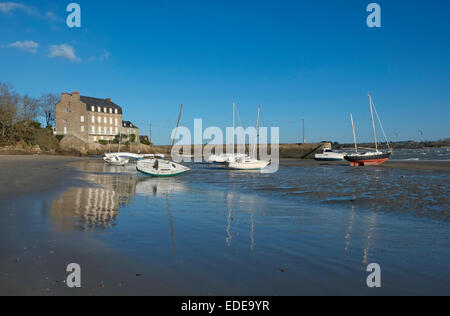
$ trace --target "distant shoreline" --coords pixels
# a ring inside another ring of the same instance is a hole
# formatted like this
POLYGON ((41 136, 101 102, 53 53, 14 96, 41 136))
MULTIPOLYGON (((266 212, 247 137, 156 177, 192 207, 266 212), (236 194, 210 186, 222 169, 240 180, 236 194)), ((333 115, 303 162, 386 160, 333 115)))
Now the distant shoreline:
MULTIPOLYGON (((99 156, 110 151, 114 152, 118 149, 98 145, 94 151, 78 150, 71 148, 66 150, 48 151, 42 150, 37 146, 33 147, 13 146, 0 147, 0 156, 11 155, 27 156, 32 155, 36 155, 62 157, 86 157, 99 156)), ((293 144, 279 144, 279 155, 280 159, 286 159, 309 160, 314 159, 315 153, 321 153, 323 148, 331 146, 333 150, 347 151, 352 150, 354 145, 325 142, 319 143, 293 144)), ((450 141, 425 142, 423 143, 411 142, 390 143, 391 147, 394 151, 421 149, 446 148, 450 148, 450 141)), ((142 146, 134 145, 133 152, 138 153, 137 148, 141 149, 140 153, 160 153, 169 156, 172 148, 170 145, 160 146, 142 146)), ((374 144, 358 144, 359 148, 373 148, 374 144)), ((198 145, 191 145, 190 149, 192 154, 199 150, 198 145)), ((217 145, 213 147, 217 147, 219 151, 222 146, 222 152, 226 152, 228 146, 224 145, 217 145)), ((271 145, 267 145, 267 152, 271 154, 271 145)), ((130 151, 130 148, 125 147, 121 149, 124 152, 130 151)), ((247 143, 245 152, 249 152, 249 146, 247 143)), ((380 148, 385 148, 387 144, 380 144, 380 148)), ((205 145, 201 145, 202 147, 200 150, 203 152, 205 145)), ((182 153, 182 146, 179 146, 182 153)))
MULTIPOLYGON (((395 150, 408 149, 414 149, 437 148, 443 148, 450 147, 450 139, 443 139, 445 140, 429 141, 408 141, 390 142, 389 144, 391 148, 395 150)), ((353 143, 342 144, 334 142, 336 143, 332 143, 334 149, 355 148, 353 143)), ((374 143, 359 143, 358 146, 363 147, 374 147, 374 143)), ((383 147, 388 147, 385 141, 379 144, 383 147)))

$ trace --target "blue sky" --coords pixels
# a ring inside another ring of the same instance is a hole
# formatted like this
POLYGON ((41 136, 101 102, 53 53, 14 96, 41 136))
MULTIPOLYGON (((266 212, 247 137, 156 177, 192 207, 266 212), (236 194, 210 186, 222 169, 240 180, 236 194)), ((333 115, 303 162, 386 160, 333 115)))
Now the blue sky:
POLYGON ((153 124, 153 139, 158 144, 170 144, 170 132, 175 125, 180 105, 184 103, 183 126, 192 127, 194 118, 202 118, 204 126, 231 126, 233 100, 237 101, 242 125, 255 125, 257 105, 262 106, 262 124, 269 126, 280 126, 280 142, 298 142, 300 138, 300 120, 306 119, 307 141, 331 140, 351 143, 352 136, 349 114, 354 114, 359 141, 372 140, 367 93, 371 92, 390 140, 429 139, 450 138, 450 30, 450 1, 408 1, 400 0, 378 1, 382 10, 382 28, 368 28, 366 7, 371 1, 356 0, 290 1, 238 0, 128 1, 102 0, 78 1, 82 11, 82 28, 68 28, 65 23, 69 1, 0 1, 0 81, 12 83, 19 92, 37 96, 46 92, 58 93, 78 90, 83 95, 106 98, 110 97, 124 108, 125 118, 141 127, 141 134, 147 134, 149 123, 153 124))

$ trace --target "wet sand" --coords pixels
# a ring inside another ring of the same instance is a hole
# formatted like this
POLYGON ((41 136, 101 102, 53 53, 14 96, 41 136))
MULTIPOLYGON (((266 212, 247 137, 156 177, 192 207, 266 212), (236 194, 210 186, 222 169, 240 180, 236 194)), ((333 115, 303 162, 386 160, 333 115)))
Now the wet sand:
POLYGON ((1 155, 0 158, 1 171, 0 184, 0 199, 11 199, 22 195, 47 191, 59 187, 66 181, 73 180, 76 172, 75 168, 68 166, 69 163, 82 160, 87 158, 80 158, 57 156, 45 156, 31 155, 23 156, 9 155, 5 156, 1 155))
MULTIPOLYGON (((447 223, 437 215, 432 222, 420 216, 403 218, 396 224, 396 216, 377 211, 368 212, 363 200, 330 200, 331 205, 299 204, 296 195, 285 200, 283 194, 292 189, 286 181, 289 170, 282 170, 279 184, 269 181, 267 190, 261 183, 259 175, 204 169, 193 170, 192 175, 165 181, 137 178, 134 168, 108 167, 98 159, 46 156, 0 156, 3 169, 0 180, 0 295, 255 295, 346 294, 342 289, 332 285, 355 282, 347 294, 366 294, 357 279, 349 279, 346 273, 338 276, 317 271, 317 260, 328 273, 333 270, 327 263, 346 264, 364 277, 354 254, 364 253, 364 264, 370 247, 374 248, 373 257, 393 256, 388 263, 393 264, 398 260, 391 245, 405 248, 409 241, 434 252, 442 251, 433 234, 437 227, 446 238, 447 223), (65 268, 72 261, 82 266, 82 289, 68 289, 64 282, 67 275, 65 268), (403 230, 404 222, 424 229, 423 239, 403 234, 400 243, 394 232, 403 230), (340 254, 340 235, 345 233, 346 253, 340 254), (390 236, 386 241, 372 238, 375 228, 380 229, 379 236, 390 236), (96 200, 109 200, 108 204, 92 203, 96 200), (247 236, 250 227, 250 246, 247 250, 247 236), (346 215, 351 229, 347 232, 346 215), (265 279, 270 280, 270 286, 266 288, 265 279), (230 214, 222 214, 224 208, 229 210, 230 214), (288 266, 287 273, 278 272, 288 266), (328 277, 337 278, 336 282, 329 281, 328 277), (373 219, 378 216, 378 222, 376 226, 373 219), (322 215, 328 219, 324 224, 322 215)), ((440 271, 447 258, 444 254, 431 262, 423 262, 406 252, 404 260, 414 258, 415 266, 407 267, 416 273, 416 266, 429 267, 426 272, 432 276, 430 293, 448 293, 448 285, 436 280, 433 271, 440 271)), ((449 164, 445 162, 392 162, 385 164, 382 168, 449 171, 449 164)), ((281 166, 349 166, 345 163, 320 163, 313 160, 283 160, 281 166)), ((424 280, 420 275, 409 293, 407 282, 395 284, 386 294, 396 294, 400 286, 404 287, 400 293, 415 294, 415 286, 424 280)), ((327 188, 317 189, 327 197, 331 195, 327 188)), ((406 206, 402 199, 398 199, 400 208, 406 206)), ((300 179, 309 182, 303 173, 300 179)), ((383 191, 375 188, 376 193, 383 191)))
MULTIPOLYGON (((145 275, 133 263, 99 241, 93 232, 77 233, 58 225, 58 217, 49 222, 47 213, 53 208, 49 203, 71 187, 91 187, 96 185, 80 178, 80 172, 72 165, 79 163, 103 165, 102 161, 97 161, 87 158, 48 156, 28 156, 0 156, 1 171, 0 186, 0 296, 21 295, 136 295, 167 295, 176 294, 180 286, 162 281, 157 274, 145 275), (64 282, 69 274, 65 270, 68 264, 74 262, 82 265, 82 289, 69 289, 64 282)), ((72 211, 74 204, 64 205, 64 212, 72 211)), ((122 244, 126 245, 125 239, 122 244)))
MULTIPOLYGON (((409 170, 425 170, 446 171, 450 171, 450 161, 401 161, 391 160, 377 167, 387 168, 391 168, 409 170)), ((344 161, 334 162, 326 162, 316 161, 311 159, 307 160, 289 159, 280 159, 280 166, 293 166, 297 167, 302 166, 327 166, 325 165, 334 166, 349 166, 349 163, 344 161)))

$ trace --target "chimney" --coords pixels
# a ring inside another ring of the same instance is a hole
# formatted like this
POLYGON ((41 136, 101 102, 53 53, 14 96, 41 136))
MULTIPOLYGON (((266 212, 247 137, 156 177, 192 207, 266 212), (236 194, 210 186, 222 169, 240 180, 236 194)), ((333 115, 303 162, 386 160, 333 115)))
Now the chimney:
POLYGON ((64 92, 62 93, 61 94, 61 100, 63 100, 71 96, 69 93, 64 92))
POLYGON ((105 101, 112 102, 112 98, 108 98, 104 100, 107 100, 105 101))
POLYGON ((80 92, 79 92, 75 90, 72 94, 72 96, 78 99, 80 99, 80 92))

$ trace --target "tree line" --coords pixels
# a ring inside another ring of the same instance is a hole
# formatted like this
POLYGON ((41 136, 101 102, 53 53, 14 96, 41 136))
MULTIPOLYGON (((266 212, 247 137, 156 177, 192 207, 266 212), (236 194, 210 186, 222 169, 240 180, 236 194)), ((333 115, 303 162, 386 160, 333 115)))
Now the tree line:
POLYGON ((15 139, 16 128, 19 123, 28 122, 35 122, 42 118, 45 122, 47 128, 49 128, 55 123, 55 106, 59 101, 59 96, 50 93, 44 94, 37 98, 32 97, 26 94, 21 96, 10 83, 0 83, 0 143, 9 143, 15 139))

